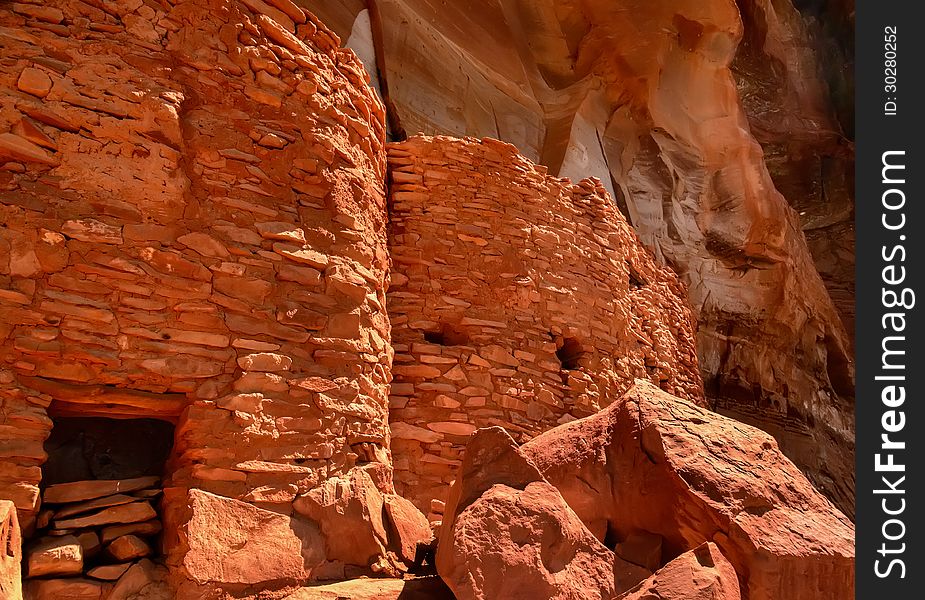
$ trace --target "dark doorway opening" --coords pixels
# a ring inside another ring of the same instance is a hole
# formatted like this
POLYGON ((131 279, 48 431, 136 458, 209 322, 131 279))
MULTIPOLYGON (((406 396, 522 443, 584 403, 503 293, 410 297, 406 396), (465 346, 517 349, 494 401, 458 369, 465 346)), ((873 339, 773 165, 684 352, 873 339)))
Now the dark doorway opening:
POLYGON ((165 463, 173 446, 174 425, 165 421, 154 419, 112 419, 96 417, 80 418, 62 418, 54 418, 54 426, 44 446, 49 456, 43 468, 43 483, 45 487, 55 484, 87 480, 118 480, 149 476, 162 476, 165 463))
POLYGON ((83 581, 94 580, 103 585, 117 580, 136 562, 146 559, 157 559, 161 553, 159 537, 162 527, 159 509, 166 463, 172 451, 175 426, 168 421, 147 418, 53 417, 53 426, 45 447, 48 457, 42 468, 41 507, 31 539, 25 548, 25 576, 31 578, 83 581))

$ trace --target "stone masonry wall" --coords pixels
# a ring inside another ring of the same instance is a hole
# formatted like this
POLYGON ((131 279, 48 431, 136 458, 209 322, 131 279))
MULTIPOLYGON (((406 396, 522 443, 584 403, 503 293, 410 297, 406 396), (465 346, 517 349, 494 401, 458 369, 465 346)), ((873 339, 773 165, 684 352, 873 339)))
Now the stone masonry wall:
POLYGON ((437 520, 448 484, 454 479, 467 437, 478 427, 501 425, 522 442, 557 425, 594 413, 624 392, 637 377, 649 380, 675 395, 702 403, 703 394, 694 345, 694 323, 680 283, 672 272, 658 265, 640 243, 598 180, 575 183, 548 176, 545 169, 520 156, 512 145, 492 140, 417 137, 389 146, 392 272, 388 300, 395 353, 390 416, 396 490, 437 520))
POLYGON ((381 492, 390 492, 386 392, 392 363, 383 287, 387 267, 383 107, 366 84, 364 68, 319 22, 287 0, 196 0, 93 2, 54 0, 0 5, 0 371, 0 497, 14 500, 25 530, 30 530, 40 509, 39 485, 52 414, 168 418, 178 425, 165 488, 166 545, 172 567, 199 583, 210 579, 184 560, 191 487, 289 516, 296 498, 357 465, 370 469, 381 492))

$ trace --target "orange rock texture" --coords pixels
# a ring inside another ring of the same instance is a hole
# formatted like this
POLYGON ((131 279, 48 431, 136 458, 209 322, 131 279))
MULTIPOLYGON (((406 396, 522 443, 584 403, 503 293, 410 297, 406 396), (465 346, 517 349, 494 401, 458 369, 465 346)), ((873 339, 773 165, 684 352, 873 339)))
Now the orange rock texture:
POLYGON ((767 0, 650 2, 645 0, 510 0, 445 3, 428 0, 299 0, 332 25, 368 65, 377 65, 377 82, 389 108, 389 127, 394 137, 418 133, 497 138, 515 144, 525 156, 548 167, 550 174, 574 179, 597 176, 616 200, 645 245, 685 280, 698 324, 698 352, 707 396, 717 410, 772 432, 790 458, 846 512, 853 515, 853 367, 850 351, 853 322, 853 145, 846 137, 851 127, 849 64, 843 54, 853 34, 850 12, 837 3, 771 2, 767 0))
POLYGON ((500 1, 438 4, 429 0, 28 0, 0 5, 0 595, 12 600, 277 599, 320 581, 436 569, 458 598, 694 598, 715 600, 810 600, 851 595, 853 526, 780 451, 770 436, 714 411, 759 424, 812 481, 850 515, 853 504, 850 342, 843 261, 846 246, 813 244, 819 271, 801 230, 804 224, 775 186, 791 194, 815 189, 809 172, 824 163, 824 190, 807 196, 818 232, 844 230, 850 144, 844 143, 823 85, 800 86, 818 57, 808 44, 815 30, 787 2, 500 1), (146 469, 130 476, 69 472, 68 465, 92 461, 99 472, 119 466, 116 445, 139 441, 146 469), (775 122, 767 81, 791 92, 785 105, 789 126, 775 122), (763 57, 784 61, 789 47, 807 44, 785 69, 762 70, 763 57), (168 431, 166 441, 128 438, 136 431, 168 431), (61 440, 91 420, 92 436, 61 440))
POLYGON ((478 427, 503 425, 522 442, 557 425, 595 413, 623 393, 638 378, 644 378, 681 397, 704 402, 694 343, 695 325, 678 276, 656 262, 641 245, 599 180, 584 180, 576 184, 550 176, 507 144, 491 140, 416 137, 389 147, 391 282, 387 298, 395 352, 390 415, 396 489, 425 511, 445 501, 446 486, 455 478, 467 437, 478 427))
POLYGON ((296 571, 279 564, 242 562, 243 575, 200 568, 192 541, 215 537, 227 524, 196 518, 196 498, 216 494, 234 515, 237 500, 266 515, 245 520, 242 529, 270 518, 306 520, 293 511, 293 502, 334 478, 362 468, 380 503, 391 491, 386 402, 392 355, 385 307, 386 241, 384 114, 361 65, 321 23, 288 2, 183 1, 165 4, 136 1, 99 5, 68 1, 5 5, 0 12, 2 54, 0 210, 0 339, 0 422, 5 440, 0 461, 0 495, 15 501, 24 529, 33 530, 41 506, 38 490, 52 416, 153 417, 175 421, 177 430, 162 509, 165 525, 164 547, 182 596, 201 597, 213 583, 239 593, 248 584, 280 587, 313 578, 320 568, 335 576, 349 564, 365 567, 384 557, 389 541, 383 530, 377 554, 340 552, 334 560, 321 549, 296 571))

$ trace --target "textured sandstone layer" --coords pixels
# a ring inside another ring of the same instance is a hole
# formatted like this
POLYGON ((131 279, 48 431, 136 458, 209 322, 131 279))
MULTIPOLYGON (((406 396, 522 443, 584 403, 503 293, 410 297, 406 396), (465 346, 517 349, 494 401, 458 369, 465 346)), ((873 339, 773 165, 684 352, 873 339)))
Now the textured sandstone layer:
POLYGON ((553 429, 519 447, 498 428, 479 430, 471 439, 459 478, 451 490, 437 554, 438 572, 460 598, 606 597, 699 599, 708 600, 812 600, 854 597, 854 529, 850 521, 819 493, 780 451, 769 435, 670 395, 643 380, 598 414, 553 429), (576 575, 558 580, 557 575, 577 564, 598 575, 588 580, 576 575), (599 574, 601 558, 613 560, 612 580, 599 574), (494 591, 509 584, 509 594, 497 597, 494 591))
POLYGON ((694 343, 695 327, 682 286, 672 271, 658 265, 630 228, 599 181, 586 179, 576 185, 550 176, 507 144, 491 140, 416 137, 389 147, 391 281, 387 298, 395 352, 390 413, 396 489, 427 512, 433 499, 441 501, 458 468, 467 436, 478 427, 502 425, 523 442, 562 423, 595 413, 625 391, 636 378, 644 378, 678 396, 704 402, 694 343))
POLYGON ((644 0, 511 0, 450 3, 427 0, 298 0, 328 21, 377 73, 393 136, 415 133, 490 136, 515 144, 525 156, 549 167, 551 174, 579 178, 596 175, 616 199, 645 244, 685 279, 699 324, 698 349, 708 397, 719 411, 761 427, 775 435, 784 451, 848 514, 853 514, 853 368, 849 352, 853 314, 852 145, 845 140, 840 123, 851 123, 838 92, 848 86, 834 28, 850 31, 848 11, 833 9, 817 19, 810 5, 802 14, 790 3, 765 0, 652 2, 644 0))
MULTIPOLYGON (((377 492, 391 493, 387 419, 387 387, 392 354, 385 308, 386 239, 384 113, 353 53, 339 49, 338 38, 291 3, 219 0, 160 3, 138 0, 101 4, 61 1, 0 7, 0 85, 0 222, 0 428, 5 441, 0 458, 0 495, 15 501, 25 528, 31 528, 40 506, 38 488, 51 416, 156 417, 176 422, 177 433, 164 500, 165 545, 177 584, 188 585, 186 556, 191 540, 214 537, 224 524, 190 519, 191 488, 247 502, 289 520, 295 498, 360 465, 380 465, 377 492)), ((367 568, 372 558, 343 554, 328 562, 323 537, 315 560, 275 578, 279 565, 244 563, 245 579, 190 575, 195 582, 283 587, 311 577, 317 567, 334 577, 349 564, 367 568)), ((195 596, 207 592, 194 586, 179 593, 195 596)))
POLYGON ((741 596, 737 574, 732 566, 716 545, 711 542, 707 542, 702 545, 681 555, 667 564, 651 577, 621 598, 625 600, 643 600, 655 598, 662 600, 740 600, 741 596))

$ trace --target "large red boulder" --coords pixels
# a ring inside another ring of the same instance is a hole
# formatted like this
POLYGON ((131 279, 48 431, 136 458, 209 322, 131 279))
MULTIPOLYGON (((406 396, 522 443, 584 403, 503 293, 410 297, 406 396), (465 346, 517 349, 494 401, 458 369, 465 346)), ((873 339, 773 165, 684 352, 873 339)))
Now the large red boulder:
POLYGON ((535 466, 519 452, 516 444, 504 430, 496 427, 479 430, 469 443, 459 476, 451 489, 440 537, 436 561, 438 572, 459 600, 522 599, 603 600, 613 598, 613 554, 589 532, 555 488, 545 481, 535 466))
POLYGON ((663 556, 677 556, 708 541, 715 542, 734 567, 744 584, 743 595, 750 600, 811 600, 854 597, 854 525, 826 499, 780 451, 775 440, 762 431, 724 417, 667 394, 647 382, 637 381, 635 387, 601 413, 556 428, 526 443, 520 450, 540 469, 546 479, 557 488, 573 510, 598 538, 614 544, 642 531, 661 536, 663 556))
POLYGON ((212 494, 198 489, 191 489, 188 496, 189 513, 181 537, 184 544, 183 562, 173 573, 180 576, 174 583, 178 589, 177 598, 204 598, 223 590, 242 591, 254 586, 281 590, 297 587, 309 581, 325 559, 321 534, 315 524, 302 519, 265 510, 245 502, 212 494))

